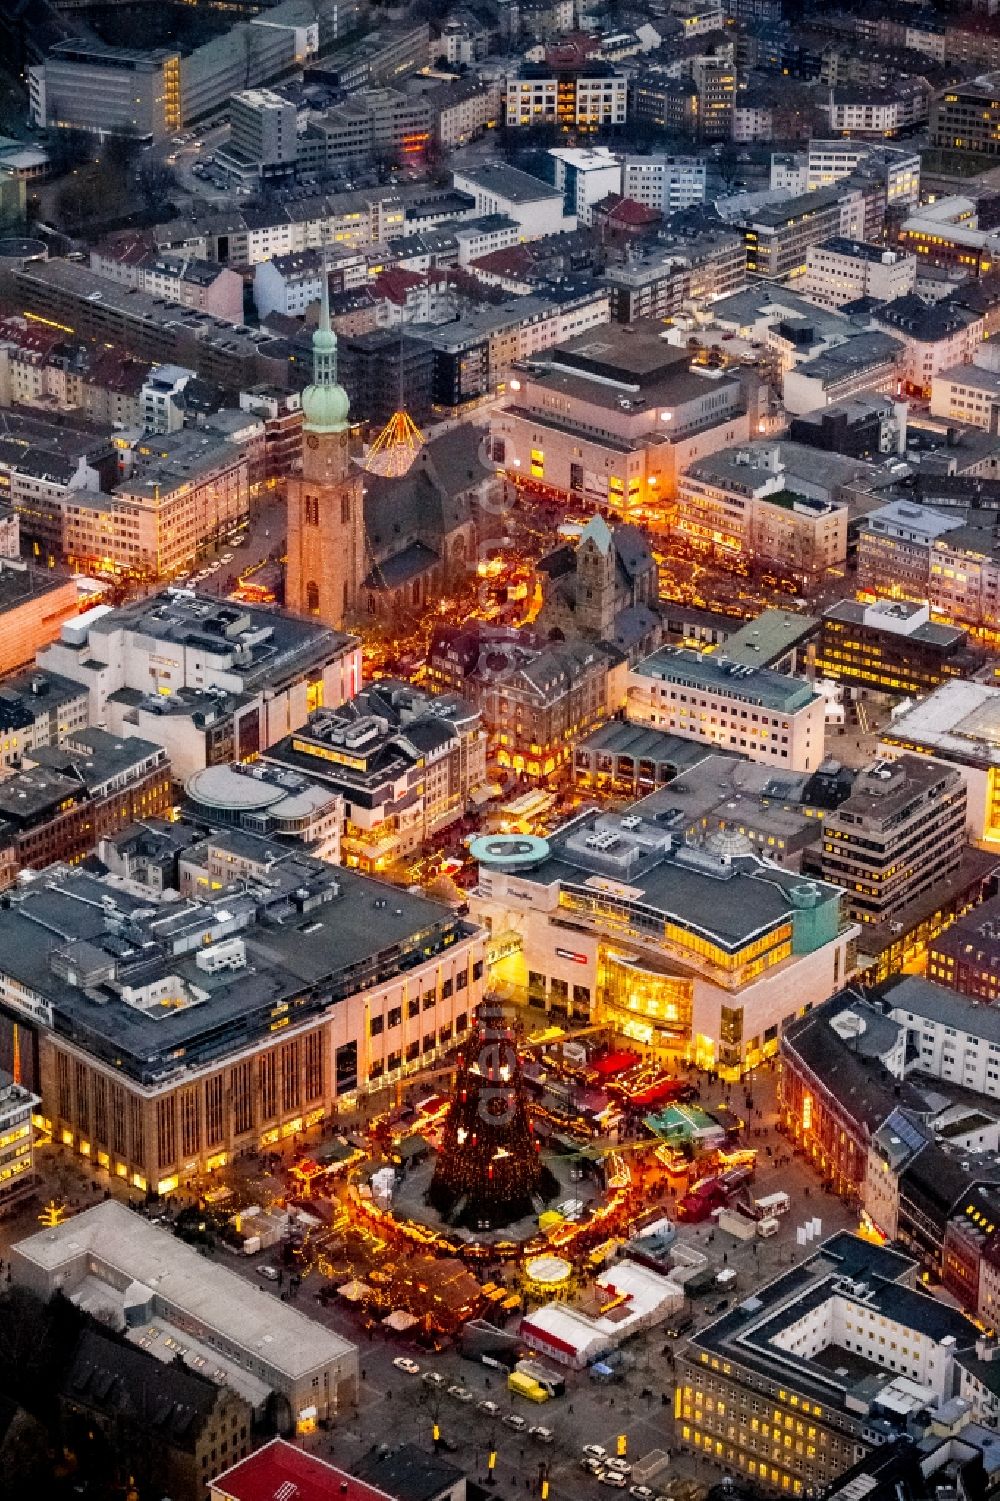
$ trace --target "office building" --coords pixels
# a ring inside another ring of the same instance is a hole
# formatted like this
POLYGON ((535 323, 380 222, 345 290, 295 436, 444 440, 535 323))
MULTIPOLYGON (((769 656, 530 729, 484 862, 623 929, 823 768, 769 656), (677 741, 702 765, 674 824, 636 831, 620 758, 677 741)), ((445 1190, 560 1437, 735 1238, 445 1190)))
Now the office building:
POLYGON ((594 206, 610 195, 622 192, 622 164, 619 158, 605 147, 589 148, 557 148, 549 151, 548 156, 554 184, 563 194, 565 214, 575 216, 578 225, 588 227, 592 224, 594 206))
POLYGON ((967 1307, 976 1308, 977 1280, 980 1317, 993 1324, 995 1279, 990 1277, 995 1238, 978 1234, 990 1221, 974 1222, 984 1194, 995 1195, 1000 1161, 996 1154, 997 1124, 976 1094, 997 1096, 1000 1050, 996 1012, 915 976, 898 979, 876 1000, 865 999, 860 991, 846 990, 795 1023, 783 1035, 779 1111, 784 1130, 834 1192, 862 1210, 862 1221, 880 1236, 899 1243, 967 1307))
POLYGON ((188 382, 194 378, 195 372, 187 368, 170 365, 156 365, 151 368, 140 390, 141 420, 145 433, 160 436, 181 430, 184 425, 183 392, 188 382))
POLYGON ((486 737, 478 710, 454 694, 431 695, 399 682, 385 679, 371 685, 338 708, 317 710, 303 727, 270 748, 266 760, 274 766, 289 769, 336 793, 345 807, 342 861, 374 874, 418 853, 427 841, 463 817, 474 794, 482 794, 486 783, 486 737))
POLYGON ((980 226, 976 201, 965 196, 948 195, 915 209, 898 228, 897 241, 902 248, 917 255, 921 265, 953 272, 958 277, 978 277, 990 271, 995 263, 998 244, 995 230, 980 226))
POLYGON ((686 302, 705 303, 737 293, 746 286, 746 249, 741 231, 721 227, 678 239, 668 248, 658 244, 635 250, 624 264, 610 264, 604 272, 604 281, 610 292, 613 321, 629 324, 646 318, 663 320, 680 311, 686 302))
POLYGON ((929 137, 932 145, 993 155, 1000 151, 1000 76, 988 74, 953 85, 934 97, 930 105, 929 137))
POLYGON ((862 520, 858 535, 857 558, 857 586, 860 594, 868 599, 889 598, 921 602, 929 598, 932 547, 935 541, 963 525, 961 514, 951 514, 909 501, 893 501, 872 511, 862 520))
POLYGON ((923 696, 948 679, 971 676, 984 659, 969 647, 967 633, 961 628, 933 623, 928 603, 880 598, 873 605, 845 598, 825 610, 816 651, 816 672, 847 686, 897 698, 923 696))
POLYGON ((657 727, 696 740, 714 749, 732 750, 758 762, 795 771, 816 771, 824 757, 825 702, 806 680, 728 661, 723 653, 705 656, 683 648, 665 647, 629 670, 626 712, 631 722, 657 727))
POLYGON ((621 191, 625 197, 667 214, 705 202, 706 162, 695 157, 661 156, 625 156, 622 165, 621 191))
MULTIPOLYGON (((394 83, 426 65, 429 56, 430 22, 405 18, 397 23, 390 23, 349 42, 346 46, 327 56, 311 70, 310 78, 350 93, 394 83)), ((347 11, 352 21, 356 18, 357 10, 347 11)))
POLYGON ((698 91, 691 79, 675 77, 668 73, 649 70, 639 73, 632 85, 632 109, 637 120, 661 128, 667 133, 689 139, 698 136, 700 101, 698 91))
POLYGON ((992 434, 1000 433, 1000 372, 987 368, 983 368, 974 361, 939 370, 932 376, 931 387, 930 412, 932 416, 972 426, 992 434))
POLYGON ((246 163, 257 166, 262 177, 278 177, 294 172, 298 152, 297 107, 293 102, 268 89, 248 89, 235 94, 230 103, 231 134, 226 153, 233 152, 246 163))
POLYGON ((809 1488, 834 1483, 848 1466, 907 1429, 907 1417, 949 1402, 957 1379, 956 1356, 974 1352, 979 1331, 961 1314, 917 1287, 918 1262, 844 1231, 824 1241, 810 1258, 759 1288, 751 1299, 689 1337, 677 1352, 675 1419, 684 1448, 724 1465, 770 1491, 801 1495, 809 1488))
POLYGON ((690 1060, 734 1078, 776 1052, 780 1030, 839 985, 849 972, 855 927, 843 920, 841 890, 761 859, 748 838, 731 828, 704 833, 692 843, 683 838, 688 816, 677 805, 662 807, 667 787, 620 814, 583 812, 547 840, 485 836, 471 848, 479 864, 479 881, 470 902, 475 916, 488 924, 501 960, 493 968, 494 989, 531 1008, 602 1024, 665 1059, 690 1060))
POLYGON ((111 494, 84 492, 68 487, 55 495, 44 508, 21 501, 20 508, 24 533, 51 563, 60 561, 89 574, 111 574, 149 581, 173 575, 192 565, 198 552, 219 542, 250 515, 251 467, 262 468, 263 424, 251 414, 243 415, 241 425, 250 441, 236 444, 215 430, 169 427, 178 420, 177 391, 185 389, 191 374, 162 366, 164 373, 145 382, 142 401, 153 433, 133 449, 133 465, 111 494))
POLYGON ((1000 1100, 1000 1011, 917 975, 908 975, 898 980, 884 995, 883 1000, 888 1016, 905 1030, 906 1057, 911 1059, 913 1068, 934 1080, 960 1086, 977 1094, 1000 1100))
POLYGON ((300 394, 262 385, 249 388, 240 394, 240 410, 258 417, 263 424, 264 435, 263 478, 269 488, 276 479, 288 476, 298 466, 302 447, 302 424, 303 420, 300 394))
POLYGON ((515 365, 587 331, 607 324, 610 318, 608 289, 583 276, 545 285, 539 293, 508 298, 500 304, 479 306, 464 316, 433 327, 423 326, 412 335, 433 350, 433 400, 442 406, 457 407, 481 397, 494 395, 500 382, 507 381, 515 365))
POLYGON ((785 373, 782 385, 783 402, 787 410, 798 417, 856 397, 874 394, 893 395, 899 390, 899 377, 905 361, 905 349, 900 339, 883 331, 855 331, 820 353, 795 365, 785 373))
POLYGON ((982 340, 984 325, 983 314, 949 300, 930 305, 911 293, 875 309, 873 320, 877 325, 903 342, 899 372, 904 393, 927 399, 931 397, 933 379, 940 371, 971 360, 982 340))
POLYGON ((866 138, 878 141, 895 137, 927 121, 931 90, 926 78, 917 76, 899 78, 874 85, 848 83, 831 88, 825 101, 820 107, 832 132, 855 138, 866 138))
POLYGON ((699 128, 698 133, 703 140, 728 140, 732 138, 734 110, 737 95, 735 70, 731 62, 725 58, 702 54, 691 60, 691 79, 697 91, 699 128))
POLYGON ((864 297, 870 297, 878 301, 890 301, 914 290, 917 262, 916 255, 887 250, 884 246, 835 236, 807 248, 806 271, 799 288, 803 296, 811 297, 822 306, 836 308, 864 297))
POLYGON ((616 712, 624 702, 624 657, 612 647, 584 641, 552 643, 532 631, 492 626, 476 621, 463 626, 436 626, 428 652, 428 679, 436 688, 460 694, 477 708, 488 737, 489 756, 499 766, 543 778, 559 771, 572 758, 573 741, 616 712))
POLYGON ((880 455, 901 455, 906 450, 907 408, 906 403, 896 402, 887 395, 868 392, 836 401, 829 406, 794 416, 788 432, 792 441, 829 453, 877 461, 880 455))
MULTIPOLYGON (((107 1200, 84 1211, 58 1227, 37 1232, 17 1242, 10 1253, 14 1281, 47 1301, 58 1292, 81 1303, 93 1299, 104 1311, 111 1326, 168 1366, 179 1360, 221 1386, 231 1386, 261 1416, 271 1392, 287 1400, 296 1432, 308 1433, 356 1401, 359 1379, 358 1348, 276 1297, 259 1292, 249 1296, 245 1280, 117 1201, 107 1200)), ((211 1477, 210 1473, 197 1477, 203 1486, 211 1477)))
POLYGON ((474 198, 476 216, 499 214, 518 222, 522 239, 533 239, 575 228, 575 218, 565 214, 563 191, 504 163, 488 162, 479 167, 455 169, 452 174, 453 188, 474 198))
POLYGON ((564 131, 585 133, 624 125, 627 117, 628 79, 606 63, 590 62, 570 72, 553 71, 545 64, 523 64, 517 77, 508 77, 504 104, 506 125, 514 128, 541 124, 553 125, 564 131))
POLYGON ((112 282, 77 262, 54 259, 29 263, 13 273, 18 296, 25 311, 71 328, 82 338, 127 349, 133 357, 194 368, 197 374, 233 393, 263 381, 287 389, 296 366, 289 366, 289 346, 284 340, 261 329, 240 333, 240 326, 181 304, 166 303, 155 294, 112 282))
POLYGON ((0 673, 6 674, 25 667, 56 638, 64 623, 77 615, 79 606, 76 584, 71 577, 37 569, 27 564, 6 559, 0 562, 0 673))
POLYGON ((0 884, 8 887, 22 870, 38 870, 59 861, 76 862, 93 851, 100 838, 108 837, 139 819, 164 815, 172 802, 171 769, 165 752, 157 745, 133 736, 118 738, 102 729, 84 728, 75 730, 71 743, 39 747, 22 759, 23 767, 0 783, 0 884))
POLYGON ((444 149, 454 149, 482 136, 486 129, 494 128, 499 120, 502 102, 503 84, 501 80, 481 80, 473 77, 447 81, 428 91, 426 97, 431 109, 432 127, 437 144, 444 149))
MULTIPOLYGON (((923 757, 907 754, 892 762, 878 761, 858 774, 849 797, 824 819, 822 851, 817 865, 824 879, 845 887, 845 910, 853 921, 878 928, 890 923, 906 925, 915 903, 926 894, 944 893, 962 861, 966 819, 966 789, 959 771, 923 757)), ((860 942, 864 946, 869 940, 863 931, 860 942)))
POLYGON ((913 1114, 933 1114, 906 1075, 906 1036, 904 1028, 891 1021, 878 1004, 867 1001, 857 990, 845 989, 788 1026, 782 1034, 778 1110, 782 1127, 836 1194, 851 1203, 861 1203, 879 1233, 895 1240, 899 1227, 899 1175, 912 1157, 935 1140, 933 1128, 913 1122, 913 1114))
POLYGON ((973 910, 959 917, 932 940, 928 950, 927 976, 930 980, 970 998, 995 1005, 1000 999, 1000 898, 994 897, 973 910))
POLYGON ((28 73, 30 112, 33 123, 43 129, 81 129, 98 135, 111 134, 133 135, 141 140, 158 141, 182 127, 181 56, 167 48, 148 51, 108 45, 92 37, 57 44, 42 63, 34 65, 28 73))
POLYGON ((0 1069, 0 1217, 16 1211, 26 1198, 36 1192, 37 1182, 34 1161, 35 1134, 33 1111, 40 1102, 38 1097, 25 1088, 8 1073, 0 1069))
POLYGON ((880 749, 893 756, 908 752, 959 769, 967 787, 967 816, 970 839, 988 850, 1000 846, 1000 688, 976 681, 948 681, 900 715, 883 731, 880 749))
POLYGON ((851 187, 814 190, 777 204, 751 210, 746 217, 744 230, 747 252, 747 270, 772 281, 798 277, 806 272, 808 248, 834 236, 843 237, 862 233, 860 193, 851 187))
POLYGON ((206 852, 192 851, 189 896, 166 897, 56 865, 14 892, 0 915, 0 968, 4 989, 0 1017, 0 1046, 8 1056, 14 1026, 23 1079, 41 1098, 40 1112, 56 1138, 139 1190, 165 1194, 245 1153, 265 1149, 329 1118, 339 1103, 435 1063, 465 1033, 482 993, 483 935, 448 907, 233 829, 210 837, 206 852), (40 921, 56 940, 44 947, 34 940, 40 921), (96 986, 104 1000, 98 1009, 91 998, 96 986))
POLYGON ((39 655, 39 665, 83 686, 89 694, 90 724, 106 724, 114 735, 137 733, 167 749, 176 779, 184 781, 203 766, 253 758, 304 722, 321 703, 334 708, 357 691, 361 673, 359 641, 313 622, 276 613, 261 607, 206 600, 182 591, 168 591, 114 610, 102 605, 64 626, 60 639, 39 655))
POLYGON ((627 330, 614 325, 596 334, 581 336, 553 349, 545 369, 517 371, 509 385, 512 400, 494 415, 491 426, 494 459, 516 483, 549 494, 603 508, 626 520, 657 510, 673 501, 681 472, 700 456, 748 437, 749 421, 739 379, 691 364, 688 353, 668 346, 651 326, 640 325, 627 330))
POLYGON ((805 161, 806 179, 802 187, 810 191, 831 186, 858 173, 875 176, 884 182, 887 205, 909 205, 915 208, 919 202, 921 160, 919 152, 907 148, 874 141, 848 139, 810 139, 805 161))
POLYGON ((847 555, 848 506, 798 489, 782 458, 783 444, 759 445, 745 448, 724 448, 690 465, 678 483, 675 530, 694 547, 731 566, 767 569, 795 582, 796 587, 808 593, 828 569, 843 565, 847 555))

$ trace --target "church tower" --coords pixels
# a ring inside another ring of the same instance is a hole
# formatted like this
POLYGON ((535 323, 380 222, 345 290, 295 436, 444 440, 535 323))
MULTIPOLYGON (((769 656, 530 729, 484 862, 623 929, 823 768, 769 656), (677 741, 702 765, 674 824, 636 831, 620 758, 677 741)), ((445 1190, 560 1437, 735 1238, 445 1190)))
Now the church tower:
POLYGON ((301 476, 289 478, 287 490, 287 529, 286 606, 291 612, 315 617, 335 629, 343 629, 346 620, 356 611, 365 562, 362 474, 351 464, 349 442, 349 397, 337 380, 336 339, 330 324, 328 281, 324 265, 319 326, 313 336, 313 382, 302 392, 303 443, 301 476))
POLYGON ((594 639, 606 639, 612 631, 617 607, 616 590, 617 558, 613 534, 604 518, 598 514, 591 518, 579 537, 576 554, 576 615, 578 627, 583 634, 594 639))

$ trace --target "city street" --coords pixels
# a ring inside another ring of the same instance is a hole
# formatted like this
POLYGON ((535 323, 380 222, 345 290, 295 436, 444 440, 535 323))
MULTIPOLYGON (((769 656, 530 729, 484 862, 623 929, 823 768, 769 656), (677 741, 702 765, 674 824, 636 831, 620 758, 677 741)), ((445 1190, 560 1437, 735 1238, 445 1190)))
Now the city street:
MULTIPOLYGON (((538 1406, 507 1395, 504 1373, 464 1359, 454 1347, 435 1353, 366 1325, 364 1313, 336 1298, 320 1302, 320 1272, 307 1265, 298 1289, 265 1280, 257 1270, 262 1264, 282 1265, 280 1246, 244 1258, 219 1245, 210 1255, 250 1283, 249 1297, 289 1297, 303 1312, 358 1344, 363 1378, 358 1409, 343 1413, 332 1428, 304 1440, 313 1449, 347 1468, 379 1442, 405 1440, 430 1449, 436 1421, 449 1454, 475 1479, 485 1476, 489 1446, 497 1448, 496 1495, 536 1494, 540 1462, 548 1463, 553 1501, 602 1496, 605 1487, 580 1467, 582 1445, 595 1442, 615 1454, 619 1433, 626 1436, 629 1458, 634 1461, 656 1449, 674 1448, 672 1344, 656 1328, 623 1347, 631 1363, 622 1380, 608 1386, 595 1383, 586 1372, 566 1372, 567 1394, 538 1406), (553 1443, 545 1444, 502 1423, 502 1415, 512 1412, 554 1431, 553 1443), (498 1404, 499 1412, 492 1426, 471 1402, 463 1403, 446 1391, 453 1384, 498 1404), (413 1357, 424 1372, 439 1372, 445 1384, 437 1390, 392 1365, 400 1353, 413 1357)), ((745 1115, 747 1087, 753 1101, 744 1143, 759 1152, 754 1192, 759 1196, 781 1189, 792 1195, 792 1211, 780 1221, 780 1233, 768 1240, 739 1241, 706 1224, 679 1224, 680 1241, 704 1252, 719 1271, 735 1270, 736 1282, 692 1300, 695 1329, 710 1320, 714 1312, 812 1252, 796 1244, 796 1227, 816 1215, 822 1220, 822 1235, 857 1226, 856 1218, 839 1200, 820 1190, 812 1171, 775 1130, 777 1069, 772 1063, 739 1085, 725 1086, 693 1074, 707 1109, 726 1102, 745 1115)), ((83 1207, 106 1191, 137 1200, 122 1182, 88 1169, 61 1146, 47 1146, 37 1156, 43 1180, 36 1205, 0 1225, 0 1256, 15 1240, 36 1230, 39 1206, 52 1196, 83 1207)), ((656 1477, 654 1488, 683 1501, 719 1479, 719 1473, 698 1456, 675 1453, 666 1474, 656 1477)), ((244 1197, 250 1191, 266 1203, 283 1192, 282 1180, 245 1158, 212 1179, 219 1187, 230 1181, 244 1197)), ((387 1095, 338 1120, 338 1130, 359 1128, 389 1101, 387 1095)), ((666 1213, 673 1212, 673 1194, 658 1195, 666 1213)), ((516 1282, 513 1265, 506 1276, 516 1282)))

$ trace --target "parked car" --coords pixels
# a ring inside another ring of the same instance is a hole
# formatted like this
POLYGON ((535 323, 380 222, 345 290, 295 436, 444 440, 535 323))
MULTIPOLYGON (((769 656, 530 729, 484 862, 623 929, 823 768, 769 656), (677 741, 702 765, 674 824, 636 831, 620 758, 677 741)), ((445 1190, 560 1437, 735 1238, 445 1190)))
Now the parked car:
POLYGON ((393 1361, 393 1366, 397 1369, 411 1375, 415 1375, 419 1374, 420 1370, 418 1363, 406 1356, 398 1356, 393 1361))
POLYGON ((270 1281, 276 1281, 280 1280, 280 1273, 278 1269, 270 1265, 259 1265, 256 1270, 259 1275, 270 1281))

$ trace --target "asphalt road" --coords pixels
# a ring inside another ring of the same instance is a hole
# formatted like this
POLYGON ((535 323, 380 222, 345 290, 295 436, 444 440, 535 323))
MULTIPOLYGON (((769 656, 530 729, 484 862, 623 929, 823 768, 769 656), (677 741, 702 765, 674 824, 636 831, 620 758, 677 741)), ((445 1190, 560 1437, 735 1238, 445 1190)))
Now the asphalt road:
POLYGON ((235 588, 240 577, 256 564, 272 555, 282 556, 286 534, 285 503, 283 494, 274 492, 254 510, 243 542, 237 547, 224 541, 217 547, 202 554, 192 573, 197 573, 209 563, 231 553, 231 561, 224 564, 206 579, 191 585, 199 593, 222 598, 235 588))

